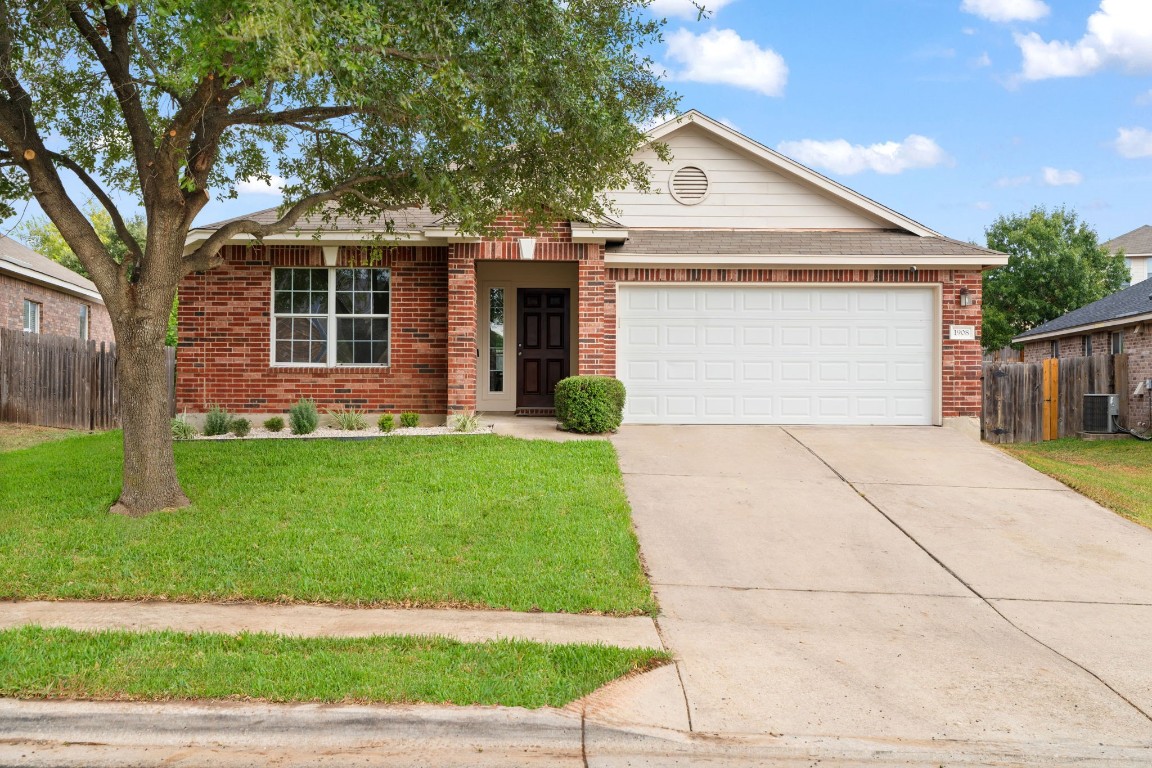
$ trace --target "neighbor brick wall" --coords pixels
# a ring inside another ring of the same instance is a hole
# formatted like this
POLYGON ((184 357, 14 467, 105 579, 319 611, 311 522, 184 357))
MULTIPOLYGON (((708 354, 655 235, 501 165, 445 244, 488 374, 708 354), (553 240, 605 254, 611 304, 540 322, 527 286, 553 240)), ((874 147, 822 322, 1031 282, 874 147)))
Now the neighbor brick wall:
MULTIPOLYGON (((1138 396, 1132 395, 1138 383, 1152 378, 1152 326, 1134 324, 1092 333, 1092 350, 1094 354, 1111 354, 1111 333, 1116 330, 1124 334, 1124 350, 1128 356, 1128 383, 1120 394, 1128 399, 1129 423, 1123 424, 1126 428, 1146 430, 1152 427, 1149 410, 1152 399, 1152 393, 1138 396)), ((1051 338, 1024 344, 1024 362, 1036 362, 1051 357, 1051 338)), ((1060 358, 1079 357, 1083 355, 1083 334, 1073 334, 1058 339, 1060 358)))
POLYGON ((927 285, 940 284, 942 292, 941 364, 942 386, 942 414, 945 418, 963 416, 979 417, 981 409, 982 385, 981 379, 982 353, 980 341, 981 311, 981 274, 979 270, 921 270, 914 274, 907 270, 859 269, 820 270, 816 269, 610 269, 606 270, 610 280, 620 282, 746 283, 908 283, 927 285), (973 341, 953 341, 948 339, 949 325, 975 325, 978 337, 973 341), (959 305, 960 291, 966 286, 973 301, 967 308, 959 305))
MULTIPOLYGON (((222 251, 226 263, 208 272, 189 275, 180 286, 177 410, 199 413, 215 404, 235 412, 283 412, 301 397, 313 398, 321 408, 345 406, 371 411, 443 413, 446 396, 447 248, 399 248, 387 250, 374 266, 391 267, 391 366, 385 367, 335 368, 275 367, 270 364, 272 267, 324 266, 320 246, 229 246, 222 251)), ((355 248, 340 248, 339 267, 360 254, 355 248)))
POLYGON ((89 339, 96 341, 112 342, 114 338, 107 309, 101 302, 82 298, 43 286, 18 280, 8 275, 0 275, 0 327, 15 330, 23 330, 23 306, 26 299, 42 304, 40 333, 78 339, 80 328, 80 307, 87 304, 89 308, 89 339))

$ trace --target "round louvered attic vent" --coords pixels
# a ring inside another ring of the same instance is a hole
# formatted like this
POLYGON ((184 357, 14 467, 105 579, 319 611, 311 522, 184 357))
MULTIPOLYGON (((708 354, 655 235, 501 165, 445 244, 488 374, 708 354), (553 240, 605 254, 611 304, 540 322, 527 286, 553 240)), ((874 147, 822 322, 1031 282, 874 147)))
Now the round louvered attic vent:
POLYGON ((707 197, 710 186, 709 178, 703 170, 697 167, 688 165, 680 168, 671 175, 669 185, 672 196, 679 202, 686 205, 694 205, 701 202, 707 197))

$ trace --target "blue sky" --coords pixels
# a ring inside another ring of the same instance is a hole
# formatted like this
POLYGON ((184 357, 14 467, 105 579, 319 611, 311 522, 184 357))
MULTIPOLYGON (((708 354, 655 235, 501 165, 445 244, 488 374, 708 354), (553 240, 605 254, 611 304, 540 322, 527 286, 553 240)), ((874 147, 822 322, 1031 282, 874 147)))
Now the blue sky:
MULTIPOLYGON (((663 42, 650 51, 687 108, 697 109, 946 235, 983 243, 985 229, 998 215, 1024 212, 1036 205, 1072 207, 1106 240, 1152 222, 1152 0, 706 0, 712 16, 700 21, 690 0, 653 0, 652 12, 668 19, 663 42)), ((205 223, 277 205, 281 197, 263 185, 242 183, 238 199, 212 201, 197 220, 205 223)), ((39 213, 33 202, 25 216, 39 213)))
POLYGON ((687 106, 736 126, 740 131, 945 234, 982 242, 985 227, 999 215, 1026 211, 1036 205, 1069 205, 1108 239, 1152 221, 1152 0, 710 0, 711 18, 699 22, 690 0, 654 0, 653 7, 667 17, 666 45, 652 50, 687 106))

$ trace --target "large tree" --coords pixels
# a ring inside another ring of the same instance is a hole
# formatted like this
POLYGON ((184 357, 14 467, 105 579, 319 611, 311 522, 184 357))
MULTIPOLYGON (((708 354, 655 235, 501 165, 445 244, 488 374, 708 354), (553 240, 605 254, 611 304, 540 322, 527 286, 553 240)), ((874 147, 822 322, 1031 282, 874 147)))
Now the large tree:
POLYGON ((163 348, 170 306, 181 277, 218 265, 221 246, 238 235, 266 236, 289 230, 300 216, 319 209, 368 218, 419 202, 450 215, 462 230, 484 232, 502 211, 521 212, 531 221, 605 213, 604 189, 647 184, 647 169, 630 158, 643 136, 637 126, 675 107, 642 52, 659 35, 659 25, 642 12, 648 0, 152 0, 138 3, 49 0, 0 0, 0 201, 34 196, 100 290, 111 316, 119 352, 118 369, 124 407, 124 477, 116 511, 135 515, 188 503, 175 475, 163 348), (188 254, 184 247, 187 231, 212 194, 232 196, 238 179, 287 178, 282 218, 271 224, 233 220, 188 254), (126 249, 121 257, 110 251, 81 209, 87 197, 105 209, 126 249), (115 202, 125 197, 138 200, 148 227, 144 239, 135 238, 115 202), (71 175, 84 189, 72 195, 63 178, 71 175))
POLYGON ((1113 254, 1099 244, 1097 233, 1074 212, 1061 207, 1050 210, 1037 206, 1028 213, 1000 217, 986 229, 987 247, 1010 254, 1007 265, 985 273, 983 279, 983 347, 991 351, 1008 346, 1013 338, 1021 333, 1115 292, 1127 282, 1130 275, 1122 253, 1113 254))

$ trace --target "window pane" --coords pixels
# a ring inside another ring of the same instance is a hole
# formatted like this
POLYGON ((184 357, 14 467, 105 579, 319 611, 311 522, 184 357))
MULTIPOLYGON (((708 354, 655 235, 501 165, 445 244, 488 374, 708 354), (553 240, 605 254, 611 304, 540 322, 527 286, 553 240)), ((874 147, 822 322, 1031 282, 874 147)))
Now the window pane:
POLYGON ((278 292, 275 294, 274 307, 274 312, 278 314, 289 313, 292 307, 292 294, 285 292, 278 292))
POLYGON ((294 293, 292 296, 292 312, 299 314, 305 314, 309 313, 310 307, 310 298, 311 294, 307 293, 294 293))
POLYGON ((504 326, 504 288, 492 288, 489 293, 489 386, 490 392, 497 393, 503 392, 504 354, 505 333, 504 326))
POLYGON ((290 342, 284 340, 278 339, 275 345, 275 361, 278 363, 287 363, 291 362, 291 346, 290 342))
POLYGON ((371 294, 359 292, 354 294, 353 308, 354 314, 372 314, 371 299, 371 294))
POLYGON ((378 291, 372 294, 373 298, 372 314, 389 314, 389 293, 378 291))
POLYGON ((340 270, 336 270, 336 291, 351 291, 353 288, 352 270, 342 269, 340 270))
POLYGON ((281 291, 290 290, 292 286, 292 271, 284 269, 275 269, 274 285, 275 291, 281 291))
POLYGON ((349 292, 337 292, 335 300, 335 310, 337 314, 351 314, 353 309, 353 294, 349 292))
POLYGON ((373 271, 373 289, 377 291, 388 291, 390 284, 390 270, 386 269, 378 269, 373 271))
POLYGON ((328 270, 324 269, 312 269, 307 271, 311 276, 311 291, 321 291, 326 293, 328 289, 328 270))

